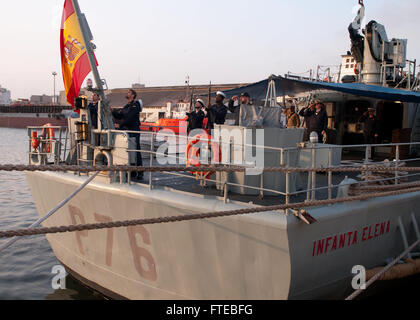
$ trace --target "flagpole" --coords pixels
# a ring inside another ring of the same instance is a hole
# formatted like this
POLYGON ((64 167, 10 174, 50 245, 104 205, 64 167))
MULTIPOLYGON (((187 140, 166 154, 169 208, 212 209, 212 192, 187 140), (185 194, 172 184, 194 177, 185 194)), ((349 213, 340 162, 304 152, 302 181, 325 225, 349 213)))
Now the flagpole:
POLYGON ((87 22, 82 15, 78 2, 78 0, 71 0, 73 5, 82 34, 83 40, 85 44, 88 58, 91 68, 97 87, 99 96, 102 98, 100 103, 101 107, 101 111, 99 116, 102 118, 103 113, 103 119, 98 120, 103 120, 104 128, 101 129, 114 129, 114 124, 113 124, 111 111, 109 107, 108 102, 106 99, 102 83, 96 63, 91 42, 93 38, 90 32, 86 28, 88 27, 87 22))

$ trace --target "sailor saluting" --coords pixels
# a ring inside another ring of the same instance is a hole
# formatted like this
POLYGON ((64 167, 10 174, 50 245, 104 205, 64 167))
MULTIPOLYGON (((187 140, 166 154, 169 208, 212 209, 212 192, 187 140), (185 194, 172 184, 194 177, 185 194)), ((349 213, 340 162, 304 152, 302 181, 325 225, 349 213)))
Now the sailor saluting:
MULTIPOLYGON (((133 89, 129 89, 127 93, 126 98, 128 102, 122 109, 114 110, 112 112, 113 117, 118 120, 121 120, 119 126, 120 130, 134 131, 138 131, 139 133, 129 133, 130 138, 135 138, 136 144, 136 150, 140 150, 140 114, 142 110, 141 100, 137 101, 137 93, 133 89)), ((143 166, 141 152, 136 152, 136 166, 143 166)), ((132 178, 143 179, 143 173, 138 173, 132 172, 132 178)))
POLYGON ((195 110, 187 114, 188 116, 188 132, 189 132, 196 129, 202 129, 203 127, 203 121, 205 117, 205 112, 201 109, 205 107, 204 101, 201 99, 197 99, 195 105, 195 110))
POLYGON ((233 96, 230 100, 228 106, 229 110, 235 115, 235 125, 239 125, 240 121, 240 111, 242 107, 243 106, 252 105, 251 98, 248 92, 243 92, 240 97, 240 98, 237 97, 239 96, 233 96), (238 106, 235 106, 235 102, 238 101, 239 99, 239 102, 238 106))
POLYGON ((219 91, 218 91, 216 95, 216 104, 212 105, 212 106, 209 104, 206 110, 207 110, 207 119, 208 117, 207 128, 208 130, 212 130, 214 128, 214 124, 224 124, 225 122, 226 117, 228 109, 223 102, 225 98, 226 100, 226 96, 223 92, 219 91))

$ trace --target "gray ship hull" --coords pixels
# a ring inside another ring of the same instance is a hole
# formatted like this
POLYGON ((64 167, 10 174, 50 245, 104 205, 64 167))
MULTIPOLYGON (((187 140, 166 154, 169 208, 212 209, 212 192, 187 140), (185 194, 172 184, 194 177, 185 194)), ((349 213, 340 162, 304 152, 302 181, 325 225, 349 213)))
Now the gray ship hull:
MULTIPOLYGON (((368 269, 381 265, 405 250, 398 225, 400 218, 411 244, 416 239, 412 223, 412 215, 419 221, 420 215, 417 209, 420 193, 413 193, 404 195, 310 209, 309 213, 319 221, 309 226, 291 215, 286 215, 282 212, 273 212, 204 220, 48 235, 48 240, 57 257, 77 278, 108 296, 132 299, 295 299, 344 298, 351 290, 352 267, 361 264, 368 269)), ((223 203, 218 197, 187 193, 164 188, 149 190, 147 186, 137 184, 129 185, 109 184, 99 177, 67 205, 44 223, 44 226, 53 226, 161 217, 194 213, 241 209, 252 205, 238 202, 223 203)), ((28 173, 27 177, 39 215, 44 215, 77 188, 87 178, 65 173, 28 173)))

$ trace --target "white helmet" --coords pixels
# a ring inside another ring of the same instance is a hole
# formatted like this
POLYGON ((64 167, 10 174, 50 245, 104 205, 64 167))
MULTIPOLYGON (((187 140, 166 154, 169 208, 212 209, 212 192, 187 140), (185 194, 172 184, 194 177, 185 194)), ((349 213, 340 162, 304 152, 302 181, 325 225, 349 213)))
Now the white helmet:
POLYGON ((196 102, 200 102, 198 103, 202 104, 203 107, 205 107, 205 104, 203 100, 201 99, 197 99, 196 102))
POLYGON ((218 95, 219 95, 226 99, 226 95, 221 91, 219 91, 215 94, 218 95))

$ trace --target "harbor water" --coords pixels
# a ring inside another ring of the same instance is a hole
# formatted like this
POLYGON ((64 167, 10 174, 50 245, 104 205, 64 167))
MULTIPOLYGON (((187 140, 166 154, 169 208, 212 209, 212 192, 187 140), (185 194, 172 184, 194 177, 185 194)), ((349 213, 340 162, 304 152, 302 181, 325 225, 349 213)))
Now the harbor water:
MULTIPOLYGON (((93 292, 69 276, 66 279, 66 289, 53 289, 52 282, 56 274, 52 273, 53 268, 60 265, 45 236, 23 237, 12 246, 0 252, 0 300, 22 299, 29 300, 39 300, 50 299, 54 300, 69 299, 104 299, 98 294, 93 292)), ((27 227, 37 220, 38 216, 24 172, 0 172, 0 230, 18 229, 27 227)), ((0 128, 0 164, 28 164, 28 138, 26 129, 18 129, 0 128)), ((363 299, 400 299, 406 297, 412 297, 413 293, 418 296, 418 288, 420 288, 420 276, 414 276, 400 281, 380 282, 376 284, 360 297, 363 299)), ((0 239, 0 244, 4 242, 4 239, 0 239)))
MULTIPOLYGON (((52 299, 95 299, 99 297, 71 278, 67 276, 65 290, 60 289, 54 290, 52 286, 53 277, 57 275, 52 273, 53 267, 60 265, 53 252, 45 236, 24 237, 10 247, 0 252, 0 300, 19 299, 33 299, 37 300, 52 299)), ((0 230, 6 230, 24 228, 30 225, 39 218, 32 197, 24 172, 0 172, 0 230)), ((18 129, 0 128, 0 164, 28 164, 27 152, 28 148, 28 138, 26 129, 18 129)), ((0 244, 6 240, 2 239, 0 244)))

